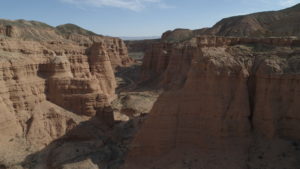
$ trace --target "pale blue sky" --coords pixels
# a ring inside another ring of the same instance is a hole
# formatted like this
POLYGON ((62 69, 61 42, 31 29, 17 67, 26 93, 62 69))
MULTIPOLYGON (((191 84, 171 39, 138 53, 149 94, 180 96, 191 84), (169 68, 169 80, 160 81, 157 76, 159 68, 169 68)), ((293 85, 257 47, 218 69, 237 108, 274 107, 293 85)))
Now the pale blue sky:
POLYGON ((115 36, 158 36, 162 33, 167 30, 178 28, 183 28, 196 29, 211 26, 222 18, 237 15, 261 11, 276 10, 282 9, 291 6, 300 2, 300 0, 0 0, 1 3, 0 8, 1 13, 0 18, 7 19, 21 19, 42 21, 53 26, 66 23, 73 23, 100 34, 115 36))

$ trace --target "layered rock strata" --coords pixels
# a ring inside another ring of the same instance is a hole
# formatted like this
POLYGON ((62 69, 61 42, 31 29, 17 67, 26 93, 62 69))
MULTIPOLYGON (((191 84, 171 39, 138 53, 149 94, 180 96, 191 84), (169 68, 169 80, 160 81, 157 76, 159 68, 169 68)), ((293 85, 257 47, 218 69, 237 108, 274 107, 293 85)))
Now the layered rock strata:
POLYGON ((89 47, 95 43, 101 43, 105 47, 106 51, 110 57, 111 62, 114 68, 121 66, 126 66, 130 65, 133 61, 128 55, 127 49, 125 43, 121 39, 99 35, 90 31, 84 29, 76 25, 70 24, 60 25, 56 27, 53 27, 44 23, 35 21, 17 20, 14 21, 10 20, 6 20, 0 19, 0 37, 7 37, 25 40, 34 41, 51 41, 56 42, 58 41, 67 43, 74 42, 81 46, 89 47))
MULTIPOLYGON (((209 37, 197 37, 188 42, 177 44, 155 44, 146 56, 144 60, 142 80, 156 81, 155 85, 169 88, 158 99, 153 108, 148 119, 141 128, 132 144, 125 168, 144 167, 154 167, 177 168, 170 163, 187 158, 196 158, 198 167, 215 168, 222 167, 226 164, 227 168, 248 168, 250 155, 249 148, 254 142, 258 138, 299 140, 300 118, 298 103, 300 99, 299 89, 299 62, 300 51, 299 40, 279 38, 262 39, 209 37), (185 155, 195 153, 194 156, 185 155), (216 163, 209 163, 210 159, 216 163), (228 155, 221 155, 223 153, 228 155)), ((292 159, 297 161, 295 153, 292 159)), ((293 162, 292 166, 297 166, 293 162)))
MULTIPOLYGON (((131 63, 132 60, 128 58, 126 46, 120 39, 108 37, 102 37, 101 41, 93 42, 90 44, 82 45, 76 41, 66 40, 49 41, 25 40, 5 36, 0 39, 0 129, 1 137, 0 159, 7 162, 16 163, 20 162, 28 153, 28 146, 33 151, 40 149, 54 140, 62 136, 75 127, 82 121, 86 120, 97 113, 102 114, 104 106, 108 106, 115 97, 115 91, 116 83, 114 73, 114 69, 119 66, 124 66, 131 63), (14 154, 9 152, 17 152, 17 149, 25 150, 14 154)), ((97 115, 103 117, 103 121, 107 121, 111 124, 113 114, 110 114, 97 115)))

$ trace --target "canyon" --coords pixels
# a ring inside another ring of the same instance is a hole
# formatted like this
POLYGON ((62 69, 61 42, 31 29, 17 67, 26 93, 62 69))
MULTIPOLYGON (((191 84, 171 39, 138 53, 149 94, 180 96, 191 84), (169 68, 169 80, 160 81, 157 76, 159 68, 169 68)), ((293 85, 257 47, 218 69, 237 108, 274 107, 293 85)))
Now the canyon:
POLYGON ((126 169, 141 168, 229 168, 299 168, 299 152, 293 148, 292 143, 285 140, 299 140, 299 105, 295 104, 299 99, 299 40, 290 38, 238 38, 205 36, 197 37, 183 43, 164 43, 154 44, 145 56, 142 71, 142 80, 166 89, 154 105, 147 120, 138 132, 133 141, 131 150, 127 158, 126 169), (278 157, 276 153, 290 153, 289 157, 285 159, 278 157), (262 159, 256 160, 259 156, 262 159), (275 164, 270 164, 270 160, 275 164))
POLYGON ((41 22, 21 20, 0 20, 0 169, 97 169, 101 168, 112 169, 232 169, 298 169, 300 164, 300 71, 299 10, 299 5, 279 11, 266 12, 228 18, 224 19, 211 28, 207 28, 196 30, 180 29, 165 32, 159 40, 125 41, 118 38, 100 35, 84 29, 76 25, 68 24, 53 27, 41 22), (292 23, 287 26, 277 25, 284 22, 292 23))
MULTIPOLYGON (((28 155, 25 149, 39 150, 72 130, 82 122, 96 116, 98 120, 111 124, 114 120, 112 112, 106 108, 116 97, 115 91, 116 83, 114 72, 118 67, 125 67, 133 63, 132 59, 128 57, 127 49, 124 43, 121 39, 96 35, 85 34, 84 30, 78 31, 59 33, 57 29, 38 22, 22 21, 2 21, 1 30, 0 46, 1 64, 1 93, 0 97, 1 117, 0 124, 1 138, 0 159, 5 161, 8 166, 12 163, 19 163, 28 155)), ((66 26, 59 26, 60 31, 62 28, 66 26)))

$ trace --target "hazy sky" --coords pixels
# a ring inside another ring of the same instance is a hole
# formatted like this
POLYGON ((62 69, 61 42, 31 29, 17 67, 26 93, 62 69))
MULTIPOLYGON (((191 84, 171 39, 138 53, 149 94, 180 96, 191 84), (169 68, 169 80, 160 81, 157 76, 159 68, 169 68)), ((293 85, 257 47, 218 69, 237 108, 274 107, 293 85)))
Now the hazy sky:
POLYGON ((300 0, 0 0, 0 18, 9 19, 18 19, 35 20, 44 22, 54 26, 66 23, 73 23, 100 34, 115 36, 158 36, 162 33, 167 30, 178 28, 187 28, 194 29, 211 26, 222 18, 230 16, 244 14, 261 11, 272 10, 276 10, 288 7, 300 2, 300 0))

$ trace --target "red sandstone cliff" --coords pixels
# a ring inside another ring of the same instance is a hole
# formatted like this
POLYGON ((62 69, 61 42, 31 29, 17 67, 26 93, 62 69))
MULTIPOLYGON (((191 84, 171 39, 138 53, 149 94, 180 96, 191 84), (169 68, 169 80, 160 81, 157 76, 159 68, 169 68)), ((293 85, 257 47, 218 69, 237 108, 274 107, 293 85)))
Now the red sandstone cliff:
MULTIPOLYGON (((299 53, 299 40, 274 38, 265 39, 249 38, 200 37, 180 44, 170 44, 162 43, 154 45, 144 59, 142 80, 155 81, 157 85, 170 89, 161 95, 155 104, 148 119, 138 133, 132 145, 125 167, 129 169, 142 167, 147 168, 155 167, 170 168, 183 168, 181 161, 191 160, 195 168, 249 168, 249 165, 259 165, 257 161, 250 161, 253 149, 260 151, 264 154, 272 154, 266 162, 268 166, 274 162, 279 168, 284 166, 288 168, 295 168, 298 164, 281 162, 271 153, 279 150, 279 145, 272 147, 273 140, 282 139, 299 140, 300 121, 299 106, 298 102, 300 101, 299 89, 299 53), (270 148, 252 148, 260 144, 254 140, 266 138, 271 139, 264 142, 270 148)), ((292 160, 297 162, 297 156, 293 150, 292 160)), ((280 151, 289 152, 288 148, 282 148, 280 151)))
MULTIPOLYGON (((114 96, 114 90, 116 86, 112 67, 105 50, 98 43, 89 48, 92 52, 87 52, 87 48, 79 46, 74 43, 52 43, 44 42, 40 43, 31 41, 23 41, 12 39, 1 39, 1 77, 1 113, 5 119, 1 125, 6 131, 10 131, 9 134, 12 138, 16 133, 11 131, 18 130, 17 133, 21 135, 30 134, 35 122, 42 123, 36 116, 47 115, 47 111, 51 111, 47 107, 53 103, 63 108, 79 115, 93 116, 98 109, 109 103, 114 96), (98 53, 100 51, 105 53, 98 53)), ((55 130, 55 125, 49 126, 55 130)), ((40 130, 45 130, 40 125, 40 130)), ((49 131, 49 135, 53 134, 49 131)), ((52 141, 48 139, 46 142, 52 141)))
POLYGON ((125 43, 121 39, 99 35, 90 31, 84 29, 76 25, 70 24, 61 25, 56 27, 53 27, 44 23, 39 22, 35 21, 17 20, 13 21, 9 20, 5 20, 1 19, 0 22, 0 36, 13 38, 32 41, 59 41, 67 43, 71 41, 76 43, 80 46, 90 47, 94 43, 102 43, 106 48, 113 66, 115 68, 119 66, 126 66, 132 64, 132 59, 128 57, 128 52, 125 43))
POLYGON ((123 41, 117 38, 101 36, 95 34, 89 35, 83 34, 82 31, 68 32, 67 33, 42 23, 31 21, 12 21, 0 20, 0 27, 0 131, 1 135, 0 142, 0 159, 8 162, 17 163, 23 160, 26 149, 30 147, 35 151, 47 145, 54 140, 61 137, 81 122, 97 114, 110 124, 112 116, 105 114, 101 115, 103 108, 108 105, 115 97, 115 93, 116 83, 114 73, 116 67, 130 65, 132 61, 128 56, 126 47, 123 41))

